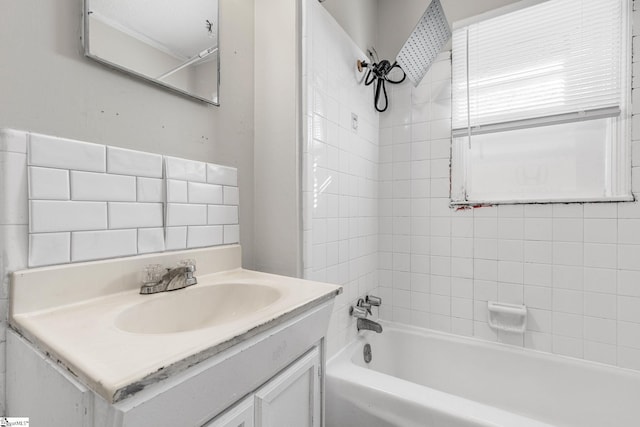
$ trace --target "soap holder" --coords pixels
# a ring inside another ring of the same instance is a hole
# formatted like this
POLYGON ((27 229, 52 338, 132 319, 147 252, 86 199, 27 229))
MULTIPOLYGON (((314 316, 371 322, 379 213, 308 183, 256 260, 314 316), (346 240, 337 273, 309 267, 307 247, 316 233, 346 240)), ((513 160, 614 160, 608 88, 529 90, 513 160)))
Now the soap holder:
POLYGON ((526 328, 527 314, 527 309, 525 305, 510 304, 490 301, 488 303, 488 322, 490 327, 494 329, 499 330, 516 333, 524 333, 526 328))

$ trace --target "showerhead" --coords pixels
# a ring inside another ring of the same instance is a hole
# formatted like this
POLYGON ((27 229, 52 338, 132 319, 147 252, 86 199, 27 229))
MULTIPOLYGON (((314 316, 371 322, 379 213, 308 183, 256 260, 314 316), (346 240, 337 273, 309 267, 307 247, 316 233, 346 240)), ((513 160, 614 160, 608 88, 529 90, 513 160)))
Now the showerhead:
POLYGON ((401 50, 396 59, 397 63, 400 65, 414 85, 417 86, 428 71, 439 53, 451 37, 451 30, 439 0, 433 0, 428 7, 401 50))

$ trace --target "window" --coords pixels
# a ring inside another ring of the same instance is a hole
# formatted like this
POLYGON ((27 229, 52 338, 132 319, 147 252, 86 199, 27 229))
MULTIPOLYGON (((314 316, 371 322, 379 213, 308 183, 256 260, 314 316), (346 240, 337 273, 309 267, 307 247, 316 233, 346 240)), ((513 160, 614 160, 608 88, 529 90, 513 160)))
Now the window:
POLYGON ((629 120, 631 43, 628 0, 550 0, 456 28, 453 35, 452 96, 452 173, 451 192, 452 204, 463 204, 631 200, 630 183, 629 120))

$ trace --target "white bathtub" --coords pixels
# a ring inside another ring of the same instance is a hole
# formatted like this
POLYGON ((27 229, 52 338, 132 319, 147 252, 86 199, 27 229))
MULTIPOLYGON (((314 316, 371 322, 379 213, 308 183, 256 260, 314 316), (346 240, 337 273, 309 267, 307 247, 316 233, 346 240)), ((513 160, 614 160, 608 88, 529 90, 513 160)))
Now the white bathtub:
POLYGON ((397 324, 383 322, 384 333, 361 332, 358 339, 330 360, 327 367, 326 384, 327 427, 469 427, 473 426, 532 427, 640 427, 640 373, 599 364, 397 324), (373 359, 367 366, 363 359, 363 345, 371 344, 373 359))

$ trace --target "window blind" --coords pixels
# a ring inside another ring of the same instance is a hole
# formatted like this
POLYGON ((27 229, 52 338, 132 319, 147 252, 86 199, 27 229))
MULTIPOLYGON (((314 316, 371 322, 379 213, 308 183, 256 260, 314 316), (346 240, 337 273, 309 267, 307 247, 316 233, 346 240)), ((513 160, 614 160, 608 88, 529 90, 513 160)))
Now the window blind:
POLYGON ((619 115, 623 100, 622 67, 626 64, 621 56, 625 41, 622 37, 623 12, 620 0, 553 0, 456 29, 453 34, 452 81, 453 102, 452 123, 455 135, 487 131, 487 126, 508 129, 534 126, 537 120, 553 122, 564 122, 619 115))

